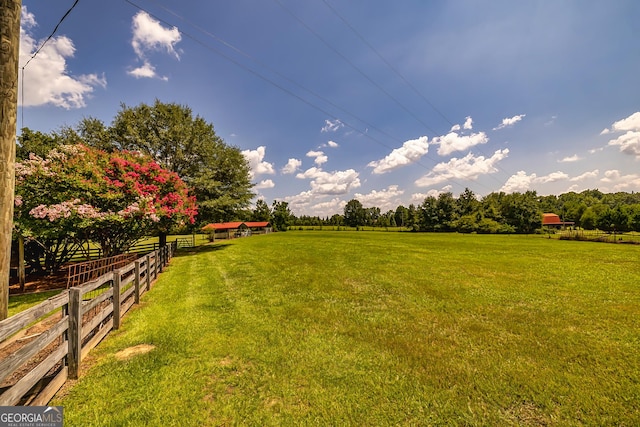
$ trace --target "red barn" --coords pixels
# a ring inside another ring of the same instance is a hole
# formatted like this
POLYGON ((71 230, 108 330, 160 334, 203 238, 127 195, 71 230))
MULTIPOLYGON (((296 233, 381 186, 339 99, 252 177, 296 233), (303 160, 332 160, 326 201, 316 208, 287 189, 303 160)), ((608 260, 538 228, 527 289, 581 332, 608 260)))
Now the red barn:
POLYGON ((560 217, 556 214, 550 213, 544 213, 542 220, 542 227, 550 227, 559 229, 564 228, 567 226, 572 226, 576 223, 568 221, 562 221, 560 217))

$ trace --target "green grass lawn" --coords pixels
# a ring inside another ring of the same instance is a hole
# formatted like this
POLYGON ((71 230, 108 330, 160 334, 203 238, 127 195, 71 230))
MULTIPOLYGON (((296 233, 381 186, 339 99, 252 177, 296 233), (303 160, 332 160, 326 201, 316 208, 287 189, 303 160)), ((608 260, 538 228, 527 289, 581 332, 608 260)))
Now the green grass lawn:
POLYGON ((205 246, 175 258, 155 286, 125 319, 123 325, 90 354, 91 369, 71 388, 51 404, 65 406, 65 425, 472 425, 521 426, 640 425, 640 271, 638 246, 562 241, 538 237, 316 231, 271 234, 205 246), (140 344, 152 344, 155 350, 123 360, 116 359, 115 352, 140 344))
POLYGON ((54 291, 49 291, 19 295, 10 295, 8 303, 8 313, 9 317, 36 305, 49 298, 59 294, 63 290, 52 290, 54 291))

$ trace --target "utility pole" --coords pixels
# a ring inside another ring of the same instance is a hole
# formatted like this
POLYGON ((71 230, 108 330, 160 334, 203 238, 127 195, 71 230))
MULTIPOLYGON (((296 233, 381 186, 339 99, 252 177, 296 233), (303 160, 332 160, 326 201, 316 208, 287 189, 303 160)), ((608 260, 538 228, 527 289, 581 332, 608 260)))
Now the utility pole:
POLYGON ((6 319, 8 315, 8 307, 12 225, 14 202, 15 164, 17 114, 18 84, 18 72, 20 29, 21 0, 0 0, 0 320, 6 319))

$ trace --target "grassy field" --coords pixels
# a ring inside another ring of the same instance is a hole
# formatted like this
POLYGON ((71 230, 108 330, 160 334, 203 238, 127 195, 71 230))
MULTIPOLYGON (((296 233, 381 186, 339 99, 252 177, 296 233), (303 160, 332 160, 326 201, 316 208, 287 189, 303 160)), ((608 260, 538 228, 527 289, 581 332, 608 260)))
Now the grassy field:
POLYGON ((177 257, 137 308, 126 317, 120 330, 111 334, 88 358, 90 367, 80 380, 51 402, 65 407, 65 425, 474 425, 525 426, 640 425, 640 271, 638 246, 559 241, 542 237, 346 232, 294 232, 252 237, 206 246, 177 257), (156 346, 152 351, 121 360, 116 353, 141 343, 156 346))
POLYGON ((32 293, 23 295, 10 295, 8 303, 8 313, 9 317, 14 315, 31 307, 38 304, 43 301, 60 293, 63 290, 54 290, 52 291, 48 291, 36 293, 32 293))

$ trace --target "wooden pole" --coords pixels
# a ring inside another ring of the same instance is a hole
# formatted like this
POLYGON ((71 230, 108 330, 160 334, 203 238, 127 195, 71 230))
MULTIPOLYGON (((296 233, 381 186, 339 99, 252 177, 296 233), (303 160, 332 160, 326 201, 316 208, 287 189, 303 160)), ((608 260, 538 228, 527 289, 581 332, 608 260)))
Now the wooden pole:
POLYGON ((14 198, 16 129, 17 119, 18 76, 21 0, 0 0, 0 320, 8 318, 8 308, 11 240, 14 198))

